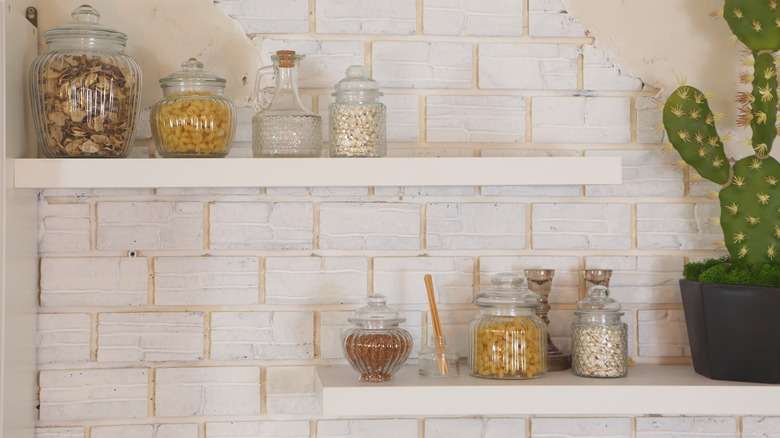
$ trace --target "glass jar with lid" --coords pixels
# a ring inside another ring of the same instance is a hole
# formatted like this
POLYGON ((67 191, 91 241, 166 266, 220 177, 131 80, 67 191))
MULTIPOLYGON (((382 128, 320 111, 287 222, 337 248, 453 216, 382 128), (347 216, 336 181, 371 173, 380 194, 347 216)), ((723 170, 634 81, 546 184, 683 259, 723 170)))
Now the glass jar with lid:
POLYGON ((370 77, 365 67, 360 65, 352 65, 346 71, 346 77, 337 83, 333 95, 337 101, 329 106, 330 147, 329 152, 330 157, 381 157, 386 155, 386 106, 377 99, 384 94, 378 91, 379 86, 377 82, 370 77))
POLYGON ((491 278, 491 287, 484 289, 477 294, 475 302, 480 308, 480 312, 470 323, 470 354, 469 362, 472 376, 501 379, 524 379, 541 377, 547 372, 547 333, 546 324, 535 314, 535 308, 539 306, 540 297, 526 289, 524 276, 520 273, 512 272, 494 274, 491 278))
POLYGON ((233 103, 223 95, 226 80, 214 74, 203 70, 204 64, 193 57, 181 64, 182 70, 160 79, 159 82, 164 94, 163 98, 152 107, 150 120, 152 132, 158 154, 164 157, 224 157, 229 153, 235 133, 235 111, 233 103))
POLYGON ((628 369, 627 324, 621 321, 622 312, 620 303, 610 296, 608 288, 603 286, 593 286, 586 297, 577 304, 578 311, 574 312, 579 319, 572 324, 572 370, 575 375, 586 377, 623 377, 627 375, 628 369))
POLYGON ((128 155, 133 140, 140 107, 141 71, 136 61, 124 52, 127 38, 125 34, 99 24, 99 13, 89 5, 81 5, 72 12, 73 23, 42 32, 49 50, 35 59, 30 68, 30 87, 33 121, 41 154, 47 157, 124 157, 128 155))
POLYGON ((386 296, 378 294, 368 296, 368 304, 356 311, 349 321, 357 326, 344 332, 342 336, 342 351, 353 369, 359 373, 361 381, 379 382, 391 380, 393 375, 407 360, 411 351, 413 341, 409 332, 398 325, 405 320, 396 311, 386 305, 386 296))

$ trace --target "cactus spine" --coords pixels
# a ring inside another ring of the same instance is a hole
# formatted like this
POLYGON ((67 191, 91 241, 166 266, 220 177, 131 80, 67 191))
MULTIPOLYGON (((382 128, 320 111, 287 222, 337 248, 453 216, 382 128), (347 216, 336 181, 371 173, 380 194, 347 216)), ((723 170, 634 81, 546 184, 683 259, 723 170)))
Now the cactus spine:
POLYGON ((780 163, 768 155, 778 131, 776 126, 778 106, 778 82, 774 54, 780 47, 780 8, 777 0, 725 0, 723 15, 735 36, 750 49, 752 54, 753 74, 742 75, 743 81, 752 84, 752 92, 742 94, 737 101, 741 103, 739 125, 751 127, 753 155, 744 158, 731 165, 723 149, 723 145, 715 126, 715 118, 703 93, 693 87, 682 85, 668 99, 663 110, 663 123, 672 146, 679 152, 685 162, 692 166, 703 177, 723 186, 719 194, 721 209, 720 223, 724 233, 725 244, 732 260, 744 260, 747 264, 777 263, 780 259, 780 163))

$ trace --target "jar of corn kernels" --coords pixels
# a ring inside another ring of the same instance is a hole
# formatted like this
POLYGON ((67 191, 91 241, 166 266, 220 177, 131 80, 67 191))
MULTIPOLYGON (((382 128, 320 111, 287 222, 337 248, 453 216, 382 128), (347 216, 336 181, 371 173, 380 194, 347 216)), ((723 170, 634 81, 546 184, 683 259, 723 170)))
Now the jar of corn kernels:
POLYGON ((522 274, 513 272, 495 274, 491 279, 492 287, 483 290, 477 294, 475 302, 480 308, 480 312, 470 324, 470 372, 472 376, 499 379, 524 379, 541 377, 547 372, 547 331, 545 323, 535 313, 535 308, 539 306, 540 298, 525 287, 525 279, 522 274))
POLYGON ((165 96, 152 107, 150 122, 157 153, 163 157, 224 157, 229 153, 235 132, 235 111, 233 103, 223 96, 226 80, 203 70, 203 63, 193 57, 181 64, 182 70, 158 80, 165 96))

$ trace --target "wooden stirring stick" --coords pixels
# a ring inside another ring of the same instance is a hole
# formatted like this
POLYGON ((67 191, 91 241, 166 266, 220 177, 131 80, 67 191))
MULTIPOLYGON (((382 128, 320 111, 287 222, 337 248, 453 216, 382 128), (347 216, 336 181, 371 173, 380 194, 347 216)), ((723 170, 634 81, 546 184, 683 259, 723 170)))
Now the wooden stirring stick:
POLYGON ((436 345, 437 359, 440 374, 449 374, 449 369, 445 355, 446 353, 442 337, 442 331, 438 312, 434 294, 434 290, 432 277, 429 273, 424 276, 425 285, 427 290, 435 341, 436 345))

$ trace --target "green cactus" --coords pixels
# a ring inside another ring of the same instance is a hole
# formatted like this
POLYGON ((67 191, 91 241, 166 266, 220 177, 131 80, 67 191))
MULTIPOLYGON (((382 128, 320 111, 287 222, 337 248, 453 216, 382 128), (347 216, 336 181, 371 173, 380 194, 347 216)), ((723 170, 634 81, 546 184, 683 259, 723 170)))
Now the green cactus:
POLYGON ((731 165, 723 149, 723 145, 715 127, 716 116, 712 112, 703 93, 693 87, 682 85, 668 99, 663 110, 663 123, 672 146, 679 152, 685 162, 692 166, 701 176, 723 186, 719 193, 721 209, 720 223, 724 233, 725 244, 732 260, 740 260, 750 265, 780 262, 780 163, 768 155, 777 134, 778 84, 774 54, 780 47, 780 8, 777 0, 725 0, 723 15, 736 37, 752 51, 753 74, 742 75, 743 82, 752 83, 752 91, 741 95, 738 100, 741 104, 740 125, 751 127, 753 155, 744 158, 731 165))

